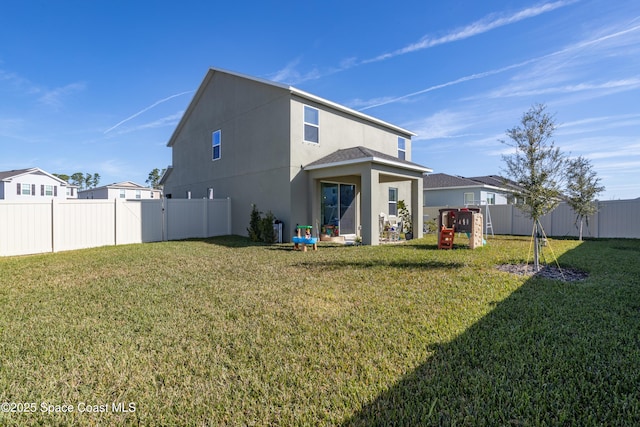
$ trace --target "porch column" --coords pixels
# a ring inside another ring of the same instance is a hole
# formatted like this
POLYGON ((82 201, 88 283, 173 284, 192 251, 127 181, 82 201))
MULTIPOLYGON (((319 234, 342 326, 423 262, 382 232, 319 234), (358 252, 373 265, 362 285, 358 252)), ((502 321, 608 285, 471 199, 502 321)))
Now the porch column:
POLYGON ((379 192, 377 187, 379 186, 379 172, 371 168, 371 165, 363 171, 361 178, 361 209, 362 231, 362 242, 366 245, 379 245, 378 217, 379 213, 379 192))
POLYGON ((423 199, 424 195, 423 190, 423 177, 411 180, 411 205, 412 223, 414 238, 419 238, 423 237, 423 226, 424 222, 423 217, 424 210, 423 205, 423 199))

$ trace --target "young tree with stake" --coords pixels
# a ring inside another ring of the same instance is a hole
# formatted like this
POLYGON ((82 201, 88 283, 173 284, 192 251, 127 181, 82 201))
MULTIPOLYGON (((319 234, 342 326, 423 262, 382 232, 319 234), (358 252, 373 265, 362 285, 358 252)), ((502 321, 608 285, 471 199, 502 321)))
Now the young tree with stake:
POLYGON ((511 139, 512 143, 500 141, 516 149, 513 154, 502 156, 505 166, 504 171, 522 190, 515 194, 523 203, 522 209, 533 221, 534 249, 534 269, 539 272, 539 251, 538 241, 541 230, 539 220, 545 214, 552 211, 559 204, 565 163, 565 157, 555 145, 552 138, 556 127, 555 118, 546 111, 546 106, 542 104, 534 104, 522 117, 519 125, 506 131, 506 135, 511 139))
POLYGON ((567 171, 567 186, 566 193, 568 203, 577 215, 576 220, 576 225, 579 229, 579 240, 583 241, 583 222, 586 222, 588 227, 588 217, 597 213, 596 196, 605 190, 605 187, 600 185, 600 179, 593 170, 589 160, 581 156, 570 160, 569 159, 567 171))

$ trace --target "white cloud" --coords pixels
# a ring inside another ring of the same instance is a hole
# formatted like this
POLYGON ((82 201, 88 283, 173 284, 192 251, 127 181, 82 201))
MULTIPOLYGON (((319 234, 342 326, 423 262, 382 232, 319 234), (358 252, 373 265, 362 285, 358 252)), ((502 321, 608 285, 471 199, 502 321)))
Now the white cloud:
POLYGON ((415 141, 438 139, 445 139, 458 138, 471 135, 463 131, 472 126, 475 118, 466 113, 455 112, 444 110, 435 113, 421 120, 412 122, 409 127, 418 135, 412 139, 415 141))
MULTIPOLYGON (((567 66, 569 56, 575 59, 577 51, 588 47, 595 48, 602 42, 612 42, 620 37, 619 46, 626 46, 629 42, 627 37, 636 37, 640 28, 640 24, 632 27, 621 30, 578 43, 554 52, 500 68, 468 75, 463 77, 400 96, 379 98, 381 102, 371 102, 365 107, 360 109, 361 111, 405 100, 426 93, 462 83, 487 77, 539 63, 537 67, 528 71, 526 76, 521 75, 511 79, 515 81, 521 81, 525 83, 513 83, 489 93, 467 98, 465 100, 537 95, 548 93, 567 93, 590 90, 597 90, 608 91, 601 94, 637 89, 640 85, 640 78, 632 77, 600 83, 579 83, 572 85, 568 84, 562 87, 545 87, 545 76, 553 75, 555 80, 560 79, 557 68, 567 66), (550 68, 556 68, 555 74, 549 72, 550 68), (556 65, 550 64, 547 60, 553 60, 556 65)), ((610 53, 611 44, 606 48, 600 47, 598 48, 610 53)))
POLYGON ((607 95, 612 93, 633 90, 640 88, 640 78, 631 77, 624 79, 607 81, 600 83, 587 82, 583 83, 570 84, 562 86, 533 88, 525 88, 519 89, 515 87, 504 87, 485 96, 488 98, 526 97, 543 95, 560 94, 565 94, 588 91, 593 92, 593 96, 607 95))
POLYGON ((40 103, 54 108, 58 108, 62 107, 64 98, 75 93, 83 91, 87 85, 83 82, 79 82, 77 83, 72 83, 65 86, 46 91, 37 99, 40 103))
POLYGON ((464 27, 453 31, 443 36, 434 38, 427 35, 417 42, 408 45, 393 52, 382 54, 374 58, 363 61, 363 63, 377 62, 390 59, 394 57, 440 45, 465 39, 488 32, 494 29, 540 15, 576 2, 574 0, 568 1, 558 1, 527 8, 507 16, 490 15, 464 27))
POLYGON ((297 58, 290 62, 282 69, 273 74, 271 79, 278 82, 286 82, 290 84, 295 84, 316 79, 347 70, 364 64, 383 61, 399 56, 440 45, 450 43, 479 35, 497 28, 537 16, 574 3, 579 0, 559 0, 524 9, 510 15, 502 16, 498 14, 491 14, 462 28, 453 31, 441 37, 434 37, 426 35, 418 41, 389 53, 385 53, 369 59, 359 60, 355 57, 344 58, 337 67, 330 67, 324 70, 315 68, 305 73, 299 72, 297 69, 301 62, 301 58, 297 58))

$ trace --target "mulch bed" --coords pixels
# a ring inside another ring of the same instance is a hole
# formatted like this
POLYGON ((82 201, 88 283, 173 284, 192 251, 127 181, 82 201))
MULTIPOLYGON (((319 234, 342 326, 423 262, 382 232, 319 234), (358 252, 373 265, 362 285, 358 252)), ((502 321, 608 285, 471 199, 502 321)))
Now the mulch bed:
POLYGON ((533 276, 562 281, 571 282, 583 280, 590 276, 586 272, 579 270, 568 268, 559 268, 556 266, 541 266, 540 270, 536 273, 532 264, 505 264, 496 266, 498 270, 518 275, 531 277, 533 276))

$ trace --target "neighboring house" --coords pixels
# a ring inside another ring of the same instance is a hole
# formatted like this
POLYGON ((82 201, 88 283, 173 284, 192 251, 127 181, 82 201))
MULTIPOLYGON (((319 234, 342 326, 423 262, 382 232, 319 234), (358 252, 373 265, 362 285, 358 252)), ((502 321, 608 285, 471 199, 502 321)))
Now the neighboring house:
MULTIPOLYGON (((212 68, 207 73, 167 145, 172 148, 172 162, 161 180, 166 198, 232 198, 232 234, 246 235, 252 203, 262 212, 270 211, 285 224, 284 239, 289 240, 294 233, 296 225, 312 225, 315 232, 330 229, 336 235, 361 235, 364 244, 379 244, 379 214, 397 214, 397 200, 404 200, 413 212, 422 212, 423 174, 432 170, 411 161, 411 132, 402 128, 286 85, 212 68)), ((422 230, 422 215, 413 215, 414 230, 422 230)))
POLYGON ((27 200, 58 199, 64 200, 77 197, 77 187, 68 183, 65 181, 38 168, 30 168, 26 169, 14 170, 0 172, 0 200, 27 200))
POLYGON ((130 181, 119 182, 99 187, 78 191, 78 199, 123 199, 127 200, 144 199, 160 199, 162 194, 160 190, 142 186, 130 181))
POLYGON ((515 202, 514 194, 515 184, 499 176, 493 175, 466 178, 439 173, 424 176, 424 206, 428 207, 481 205, 511 204, 515 202))

